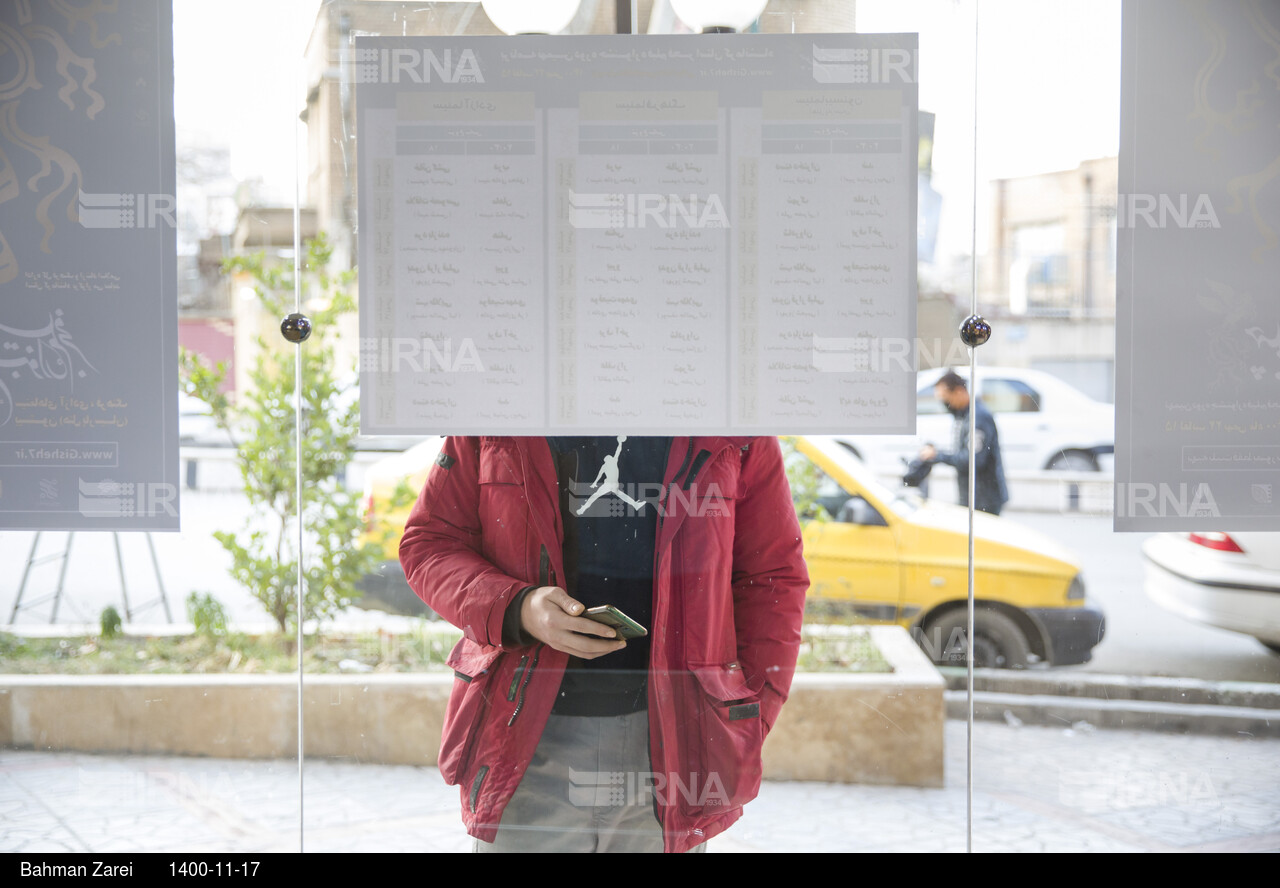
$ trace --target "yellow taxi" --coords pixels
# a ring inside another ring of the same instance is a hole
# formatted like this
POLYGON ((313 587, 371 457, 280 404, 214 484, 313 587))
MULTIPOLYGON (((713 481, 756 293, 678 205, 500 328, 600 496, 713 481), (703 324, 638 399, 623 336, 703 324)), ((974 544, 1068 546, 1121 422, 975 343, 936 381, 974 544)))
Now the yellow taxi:
MULTIPOLYGON (((784 438, 788 473, 803 526, 804 549, 812 584, 808 594, 808 619, 817 622, 897 624, 907 628, 927 655, 940 664, 964 664, 968 570, 968 511, 960 507, 924 500, 911 487, 893 491, 878 483, 866 466, 833 439, 824 437, 784 438)), ((978 666, 1019 668, 1038 663, 1068 665, 1087 662, 1104 633, 1104 615, 1086 601, 1080 570, 1072 555, 1049 539, 1009 519, 975 513, 975 662, 978 666)), ((365 499, 368 524, 366 540, 383 546, 387 558, 376 573, 365 578, 362 606, 412 614, 431 613, 408 587, 398 561, 398 541, 413 502, 444 441, 439 436, 372 465, 366 474, 365 499)))
POLYGON ((398 557, 399 542, 412 507, 444 443, 444 436, 433 436, 401 453, 394 454, 369 465, 365 472, 363 493, 366 528, 360 543, 377 545, 383 550, 384 560, 358 583, 362 595, 355 605, 364 609, 381 610, 396 614, 436 616, 409 587, 398 557))
MULTIPOLYGON (((832 438, 793 438, 793 493, 797 493, 796 474, 816 473, 814 504, 800 503, 802 517, 814 517, 803 524, 804 551, 811 578, 807 604, 811 618, 902 625, 937 664, 963 664, 967 615, 969 514, 966 508, 922 499, 912 487, 892 490, 878 483, 866 466, 832 438)), ((975 665, 1018 668, 1037 662, 1063 666, 1087 662, 1105 632, 1102 611, 1087 605, 1080 569, 1072 555, 1053 541, 1011 520, 978 512, 974 514, 975 665)))

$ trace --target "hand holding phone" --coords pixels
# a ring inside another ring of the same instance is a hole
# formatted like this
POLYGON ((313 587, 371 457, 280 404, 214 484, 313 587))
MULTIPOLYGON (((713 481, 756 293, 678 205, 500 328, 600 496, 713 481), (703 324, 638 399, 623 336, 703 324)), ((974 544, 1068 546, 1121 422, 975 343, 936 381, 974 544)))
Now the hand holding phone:
POLYGON ((612 627, 586 619, 583 604, 575 600, 561 587, 542 586, 525 596, 520 611, 521 626, 526 633, 555 649, 583 659, 592 659, 622 649, 627 643, 612 627))
POLYGON ((626 640, 643 637, 648 634, 647 630, 616 607, 610 605, 606 605, 587 609, 583 617, 613 628, 617 633, 617 637, 626 640))

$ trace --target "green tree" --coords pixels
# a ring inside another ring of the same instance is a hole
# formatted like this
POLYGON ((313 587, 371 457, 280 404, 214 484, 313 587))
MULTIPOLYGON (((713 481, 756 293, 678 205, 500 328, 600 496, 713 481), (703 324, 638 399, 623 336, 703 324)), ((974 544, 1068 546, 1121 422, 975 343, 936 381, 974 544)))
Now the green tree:
MULTIPOLYGON (((297 624, 298 501, 296 493, 295 354, 301 353, 303 434, 302 465, 304 492, 301 508, 306 590, 305 617, 325 620, 358 597, 357 580, 373 569, 380 555, 376 546, 357 543, 363 524, 359 499, 345 490, 339 478, 353 455, 358 426, 358 398, 344 397, 335 360, 331 339, 340 318, 356 309, 349 292, 354 272, 332 275, 326 270, 332 250, 322 233, 305 245, 301 285, 314 333, 302 346, 258 338, 258 354, 250 373, 252 395, 233 405, 220 389, 228 368, 223 363, 211 367, 196 354, 184 349, 179 357, 183 390, 208 404, 217 422, 236 443, 238 469, 253 513, 240 533, 220 532, 214 535, 233 558, 232 576, 259 601, 284 634, 297 624)), ((227 259, 222 266, 225 274, 246 273, 253 278, 258 299, 268 312, 281 319, 293 309, 294 263, 269 264, 261 253, 227 259)))
POLYGON ((780 441, 786 475, 788 480, 797 517, 802 525, 812 521, 826 522, 832 520, 832 516, 820 501, 820 489, 825 476, 821 469, 799 450, 791 437, 785 437, 780 441))

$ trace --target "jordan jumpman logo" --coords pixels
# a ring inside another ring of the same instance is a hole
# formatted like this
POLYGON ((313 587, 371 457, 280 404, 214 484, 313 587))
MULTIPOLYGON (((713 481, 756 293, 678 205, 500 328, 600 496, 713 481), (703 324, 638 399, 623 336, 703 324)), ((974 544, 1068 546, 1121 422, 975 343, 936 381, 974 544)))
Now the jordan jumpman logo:
POLYGON ((630 505, 638 512, 647 504, 643 501, 637 501, 626 494, 620 489, 618 462, 626 435, 617 435, 618 447, 614 454, 605 456, 600 470, 591 486, 598 489, 577 512, 577 516, 582 516, 589 507, 598 499, 606 493, 611 493, 630 505), (599 485, 603 476, 605 484, 599 485))

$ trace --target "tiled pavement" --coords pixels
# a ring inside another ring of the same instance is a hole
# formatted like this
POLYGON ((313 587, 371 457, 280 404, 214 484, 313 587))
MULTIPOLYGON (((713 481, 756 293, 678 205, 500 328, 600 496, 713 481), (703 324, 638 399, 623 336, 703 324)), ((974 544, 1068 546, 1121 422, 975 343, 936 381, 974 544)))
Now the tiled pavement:
MULTIPOLYGON (((1280 741, 1066 728, 1017 727, 981 722, 975 725, 974 849, 979 851, 1280 850, 1280 741)), ((299 797, 296 763, 144 756, 116 756, 0 750, 0 851, 33 853, 58 851, 242 853, 297 850, 299 797)), ((965 849, 965 725, 948 721, 946 788, 934 789, 767 782, 738 825, 711 842, 710 851, 960 851, 965 849)), ((436 769, 308 761, 304 795, 307 850, 333 851, 467 851, 471 846, 459 823, 456 789, 442 785, 436 769)))

